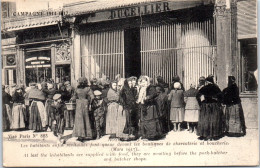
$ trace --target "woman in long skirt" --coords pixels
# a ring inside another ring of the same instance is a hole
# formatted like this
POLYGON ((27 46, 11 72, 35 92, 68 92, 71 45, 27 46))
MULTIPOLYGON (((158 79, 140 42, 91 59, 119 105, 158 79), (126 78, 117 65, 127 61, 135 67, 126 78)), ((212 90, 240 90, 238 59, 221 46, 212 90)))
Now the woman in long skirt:
POLYGON ((94 97, 93 91, 88 86, 87 79, 83 77, 78 79, 79 86, 76 88, 72 99, 75 100, 76 100, 76 107, 75 122, 72 135, 74 137, 78 137, 78 140, 81 141, 92 139, 94 138, 93 125, 94 121, 90 120, 91 117, 89 111, 90 105, 94 97))
POLYGON ((6 92, 6 86, 3 85, 2 88, 2 125, 3 131, 7 131, 10 130, 11 122, 12 121, 11 112, 10 104, 12 100, 12 98, 9 94, 9 93, 6 92))
POLYGON ((12 115, 11 129, 16 129, 16 130, 20 129, 24 129, 25 127, 25 118, 26 120, 25 113, 24 97, 23 93, 22 88, 21 86, 17 86, 14 95, 12 97, 13 104, 12 115))
POLYGON ((185 105, 184 100, 184 92, 181 88, 181 84, 179 82, 175 82, 174 85, 174 90, 171 90, 170 95, 169 93, 168 99, 171 103, 170 115, 170 119, 174 126, 174 131, 177 131, 177 127, 178 127, 178 131, 182 131, 181 130, 180 124, 184 121, 184 113, 185 115, 184 108, 185 105))
POLYGON ((239 90, 235 82, 235 77, 233 76, 229 76, 228 79, 228 87, 223 90, 223 104, 226 105, 225 116, 225 131, 228 136, 242 136, 246 134, 246 131, 245 120, 242 107, 241 102, 239 95, 239 90))
POLYGON ((196 89, 196 85, 194 82, 192 85, 191 83, 190 89, 184 92, 184 99, 186 103, 185 110, 185 114, 184 121, 186 121, 187 122, 188 130, 190 133, 195 132, 196 134, 198 120, 199 118, 199 113, 200 107, 198 103, 198 101, 196 97, 198 93, 198 90, 196 89))
POLYGON ((139 93, 137 102, 139 105, 139 117, 140 115, 139 133, 142 138, 142 139, 155 140, 159 139, 163 137, 163 132, 160 124, 158 106, 156 102, 157 94, 155 86, 151 85, 150 84, 150 78, 146 76, 143 76, 141 82, 141 88, 139 93))
POLYGON ((47 120, 47 116, 44 105, 45 100, 45 96, 43 92, 36 87, 36 84, 32 84, 31 87, 31 89, 29 93, 29 99, 33 101, 32 102, 29 111, 30 109, 29 127, 30 130, 34 130, 36 132, 46 131, 47 120))
POLYGON ((221 91, 218 86, 214 83, 213 76, 210 76, 206 78, 206 86, 200 89, 197 98, 199 100, 200 106, 200 111, 198 125, 197 131, 197 135, 198 135, 200 140, 204 139, 205 140, 212 139, 216 140, 220 138, 223 134, 223 128, 224 124, 223 117, 223 113, 221 103, 222 99, 222 95, 221 91))

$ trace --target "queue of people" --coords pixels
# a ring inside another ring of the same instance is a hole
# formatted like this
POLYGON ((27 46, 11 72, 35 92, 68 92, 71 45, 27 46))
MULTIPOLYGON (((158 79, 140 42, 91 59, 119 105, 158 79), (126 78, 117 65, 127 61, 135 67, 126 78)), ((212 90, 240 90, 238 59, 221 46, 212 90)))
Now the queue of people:
POLYGON ((245 122, 237 85, 233 76, 228 77, 228 86, 222 92, 214 82, 214 77, 211 75, 206 78, 201 76, 197 86, 195 82, 191 84, 189 89, 185 91, 180 79, 177 75, 173 77, 173 82, 169 85, 165 82, 161 76, 157 76, 157 83, 153 85, 153 80, 147 76, 123 78, 118 74, 114 80, 102 79, 93 79, 89 85, 88 80, 84 77, 78 79, 78 85, 75 89, 71 86, 69 81, 62 83, 56 84, 52 82, 44 82, 40 84, 32 83, 26 88, 20 85, 16 86, 15 91, 11 93, 8 86, 2 86, 2 103, 3 131, 13 130, 17 131, 26 130, 32 130, 36 132, 52 131, 60 143, 64 143, 63 134, 65 129, 72 129, 72 136, 77 137, 79 141, 98 139, 105 135, 109 135, 112 138, 118 138, 123 141, 135 140, 140 138, 150 140, 157 140, 163 138, 170 131, 181 131, 185 128, 191 133, 196 133, 201 140, 217 140, 225 135, 232 136, 242 136, 246 134, 245 122))

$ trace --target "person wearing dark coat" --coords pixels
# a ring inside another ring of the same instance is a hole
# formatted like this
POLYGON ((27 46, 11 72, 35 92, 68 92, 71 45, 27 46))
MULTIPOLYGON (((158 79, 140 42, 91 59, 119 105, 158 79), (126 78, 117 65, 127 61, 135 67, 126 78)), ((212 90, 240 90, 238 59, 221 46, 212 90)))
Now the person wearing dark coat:
MULTIPOLYGON (((66 130, 71 129, 73 129, 75 114, 75 110, 67 110, 67 108, 64 112, 65 122, 65 128, 66 130)), ((63 102, 65 103, 69 103, 74 93, 74 89, 71 85, 69 81, 66 81, 64 84, 65 88, 63 92, 64 92, 63 95, 63 102)))
POLYGON ((126 122, 125 127, 123 133, 127 134, 130 136, 127 138, 131 139, 134 139, 137 128, 136 128, 137 126, 135 121, 133 121, 134 116, 136 116, 136 103, 135 96, 133 92, 130 87, 132 84, 131 78, 128 78, 128 79, 124 81, 124 85, 123 88, 120 93, 120 98, 122 101, 123 108, 125 112, 126 116, 126 122))
POLYGON ((166 92, 165 91, 162 87, 157 86, 156 89, 158 96, 157 95, 156 100, 158 106, 159 116, 160 123, 161 125, 162 131, 165 135, 169 130, 169 120, 170 122, 169 118, 168 101, 168 97, 166 92))
POLYGON ((142 139, 155 140, 159 139, 163 137, 163 132, 159 118, 159 113, 158 106, 156 100, 158 94, 156 90, 156 87, 150 84, 150 78, 146 76, 143 76, 141 82, 141 87, 139 93, 137 102, 139 105, 139 116, 140 120, 139 129, 139 133, 142 138, 142 139))
POLYGON ((52 128, 53 126, 52 130, 54 134, 54 135, 58 137, 58 142, 62 144, 64 143, 64 139, 62 139, 62 138, 64 131, 65 126, 64 111, 66 109, 65 105, 62 101, 61 99, 61 95, 59 94, 55 94, 53 97, 53 101, 51 105, 50 106, 50 113, 54 114, 53 115, 53 117, 52 124, 53 122, 52 128))
POLYGON ((197 135, 198 135, 200 140, 208 140, 208 139, 212 140, 212 139, 216 140, 220 138, 223 136, 224 122, 224 116, 221 104, 222 100, 222 93, 218 86, 215 84, 212 76, 210 76, 206 78, 206 85, 200 89, 196 97, 199 101, 201 112, 200 110, 198 125, 197 131, 197 135))
POLYGON ((163 88, 163 89, 165 93, 168 93, 169 89, 169 87, 168 83, 165 82, 161 76, 157 76, 157 86, 163 88))
POLYGON ((5 87, 6 86, 2 85, 2 125, 3 131, 7 131, 10 130, 11 122, 12 122, 11 111, 10 105, 12 100, 12 97, 6 92, 5 87))
POLYGON ((243 136, 246 134, 246 130, 244 114, 243 111, 240 98, 239 95, 239 89, 236 83, 235 82, 235 77, 233 76, 229 76, 228 79, 228 87, 223 90, 223 104, 226 106, 225 111, 225 131, 228 136, 243 136))
POLYGON ((47 122, 46 129, 50 128, 50 129, 54 128, 52 126, 52 121, 54 117, 54 115, 51 111, 50 113, 50 107, 52 103, 53 105, 53 96, 55 95, 56 91, 56 89, 55 89, 53 84, 51 83, 50 82, 47 89, 44 89, 44 91, 46 98, 45 108, 47 115, 47 119, 46 124, 47 122))

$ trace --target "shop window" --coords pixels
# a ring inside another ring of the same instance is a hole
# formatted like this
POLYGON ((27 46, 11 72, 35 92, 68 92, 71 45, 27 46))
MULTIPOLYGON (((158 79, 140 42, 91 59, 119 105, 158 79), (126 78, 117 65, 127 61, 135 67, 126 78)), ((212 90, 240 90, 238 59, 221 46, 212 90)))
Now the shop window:
POLYGON ((16 83, 16 70, 14 69, 6 69, 6 85, 11 85, 16 83))
POLYGON ((253 92, 257 91, 258 85, 258 77, 257 58, 257 46, 256 39, 249 39, 247 40, 242 40, 241 43, 241 53, 242 57, 241 64, 243 73, 242 76, 242 91, 247 92, 253 92))
POLYGON ((70 77, 70 64, 67 64, 63 65, 57 65, 56 68, 56 83, 62 83, 66 81, 70 81, 71 80, 70 77))
POLYGON ((41 51, 27 52, 26 55, 25 63, 26 67, 25 71, 26 75, 26 85, 30 85, 28 84, 32 82, 40 83, 44 81, 48 81, 50 80, 52 76, 51 69, 51 51, 49 50, 43 50, 41 51))

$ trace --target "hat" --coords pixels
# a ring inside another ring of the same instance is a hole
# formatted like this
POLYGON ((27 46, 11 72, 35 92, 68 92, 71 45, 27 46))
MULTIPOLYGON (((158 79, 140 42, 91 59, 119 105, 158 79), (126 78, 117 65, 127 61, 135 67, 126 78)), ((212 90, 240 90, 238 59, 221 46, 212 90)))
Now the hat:
POLYGON ((179 82, 180 81, 180 77, 177 75, 175 75, 172 80, 174 82, 179 82))
POLYGON ((236 80, 234 76, 228 76, 228 80, 231 82, 235 82, 235 80, 236 80))
POLYGON ((181 84, 179 82, 175 82, 174 85, 175 90, 176 89, 180 89, 181 88, 181 84))
POLYGON ((66 85, 71 84, 69 83, 71 82, 67 81, 63 84, 66 85))
POLYGON ((98 91, 100 90, 95 90, 94 93, 95 96, 99 96, 102 95, 102 92, 98 91))
POLYGON ((61 94, 56 94, 53 96, 53 100, 57 100, 61 98, 61 94))

